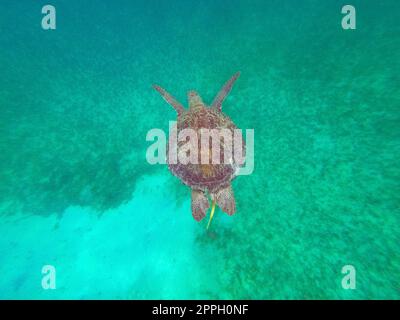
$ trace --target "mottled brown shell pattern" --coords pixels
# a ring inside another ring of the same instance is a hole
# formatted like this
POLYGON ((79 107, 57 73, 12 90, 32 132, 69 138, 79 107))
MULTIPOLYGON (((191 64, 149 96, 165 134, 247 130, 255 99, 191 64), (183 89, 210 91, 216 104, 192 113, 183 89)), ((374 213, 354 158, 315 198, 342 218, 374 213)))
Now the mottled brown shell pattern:
MULTIPOLYGON (((205 164, 183 164, 179 163, 175 164, 169 163, 169 168, 173 174, 182 180, 182 182, 194 189, 213 192, 225 187, 229 186, 230 182, 234 177, 235 172, 238 166, 234 163, 230 164, 224 164, 224 146, 221 142, 220 149, 220 164, 205 164)), ((195 110, 190 110, 181 114, 178 118, 177 126, 178 134, 180 130, 188 128, 195 130, 198 138, 199 158, 201 153, 200 133, 200 129, 230 129, 233 137, 233 130, 237 128, 229 117, 214 108, 203 107, 195 110)), ((179 154, 179 148, 187 142, 180 141, 177 147, 179 154)), ((211 149, 208 154, 211 155, 211 149)))

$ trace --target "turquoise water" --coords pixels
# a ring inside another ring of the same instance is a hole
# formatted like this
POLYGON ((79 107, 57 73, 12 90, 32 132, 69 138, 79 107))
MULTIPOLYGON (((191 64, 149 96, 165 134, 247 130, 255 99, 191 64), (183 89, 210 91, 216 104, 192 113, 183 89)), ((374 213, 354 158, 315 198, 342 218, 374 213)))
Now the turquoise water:
POLYGON ((0 3, 0 246, 0 298, 81 299, 400 299, 400 168, 400 5, 398 1, 351 1, 357 11, 357 30, 341 29, 341 1, 289 0, 147 1, 50 1, 57 8, 57 30, 41 30, 41 3, 37 1, 5 1, 0 3), (146 162, 146 132, 153 128, 168 129, 168 120, 175 120, 175 113, 150 86, 159 83, 185 104, 187 90, 196 89, 209 104, 223 83, 239 69, 241 76, 224 105, 224 110, 240 128, 255 129, 255 169, 253 175, 236 177, 233 184, 237 203, 237 214, 230 218, 217 209, 210 231, 206 231, 207 220, 197 224, 190 215, 190 191, 162 165, 152 166, 146 162), (41 285, 43 264, 56 267, 56 290, 44 290, 41 285), (356 290, 344 290, 341 285, 343 265, 353 265, 356 270, 356 290))

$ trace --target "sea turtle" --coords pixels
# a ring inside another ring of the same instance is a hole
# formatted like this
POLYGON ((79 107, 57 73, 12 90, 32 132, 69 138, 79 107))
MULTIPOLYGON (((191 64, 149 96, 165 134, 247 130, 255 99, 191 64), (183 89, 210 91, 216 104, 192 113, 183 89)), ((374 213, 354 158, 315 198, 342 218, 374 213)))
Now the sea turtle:
MULTIPOLYGON (((235 200, 231 184, 231 180, 235 177, 237 170, 241 165, 232 157, 228 163, 221 161, 220 164, 208 163, 203 163, 193 164, 173 163, 167 158, 168 166, 171 172, 192 189, 191 194, 191 208, 193 217, 197 221, 203 220, 210 205, 207 196, 207 192, 210 196, 212 201, 212 207, 209 221, 207 227, 208 228, 212 219, 216 204, 225 212, 229 215, 233 215, 236 210, 235 200)), ((215 98, 210 107, 206 107, 199 95, 196 91, 188 91, 189 108, 186 109, 164 89, 156 85, 153 86, 162 96, 176 111, 178 115, 177 124, 177 129, 178 135, 181 130, 189 128, 198 132, 202 129, 228 129, 232 134, 237 128, 230 118, 221 111, 222 107, 222 103, 232 88, 240 73, 238 72, 227 81, 215 98)), ((185 142, 180 141, 177 145, 177 153, 182 152, 182 147, 185 142)), ((221 157, 224 151, 224 143, 220 144, 221 157)), ((200 134, 198 136, 197 146, 201 147, 200 134)), ((212 150, 209 150, 208 154, 211 160, 212 150)), ((244 152, 244 145, 242 142, 242 156, 244 152)), ((204 150, 200 148, 199 157, 204 150)), ((211 149, 212 144, 208 145, 211 149)), ((183 152, 187 152, 186 148, 183 152)))

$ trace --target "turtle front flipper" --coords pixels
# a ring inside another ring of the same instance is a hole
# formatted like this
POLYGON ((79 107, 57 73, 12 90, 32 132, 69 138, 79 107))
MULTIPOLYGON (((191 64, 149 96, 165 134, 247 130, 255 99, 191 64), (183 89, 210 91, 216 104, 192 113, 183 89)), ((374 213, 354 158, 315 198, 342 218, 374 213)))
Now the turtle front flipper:
POLYGON ((204 192, 199 190, 192 190, 191 201, 191 206, 192 214, 195 220, 197 221, 201 221, 205 216, 207 211, 210 206, 209 201, 206 196, 204 192))
POLYGON ((158 91, 165 100, 177 111, 178 115, 181 115, 184 111, 185 110, 183 106, 164 89, 157 85, 153 85, 154 89, 158 91))
POLYGON ((219 92, 212 103, 211 107, 214 108, 221 112, 222 104, 224 100, 231 90, 235 81, 236 81, 240 74, 240 72, 238 72, 230 78, 224 85, 219 92))
POLYGON ((223 189, 220 189, 215 195, 215 199, 218 206, 225 212, 229 215, 233 215, 236 211, 236 207, 235 200, 232 188, 230 184, 229 186, 223 189))

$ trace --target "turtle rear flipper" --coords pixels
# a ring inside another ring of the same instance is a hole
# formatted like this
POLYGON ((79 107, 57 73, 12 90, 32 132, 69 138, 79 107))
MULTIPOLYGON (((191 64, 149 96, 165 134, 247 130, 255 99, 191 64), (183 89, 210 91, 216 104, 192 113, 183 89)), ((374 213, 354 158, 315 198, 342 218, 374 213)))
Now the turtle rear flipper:
POLYGON ((192 214, 195 220, 197 221, 201 221, 205 216, 207 211, 210 206, 209 202, 204 192, 199 190, 192 190, 192 195, 191 204, 192 214))
POLYGON ((229 215, 233 215, 235 213, 236 209, 236 205, 232 187, 229 184, 229 186, 223 189, 221 189, 216 193, 215 198, 217 205, 225 212, 229 215))

